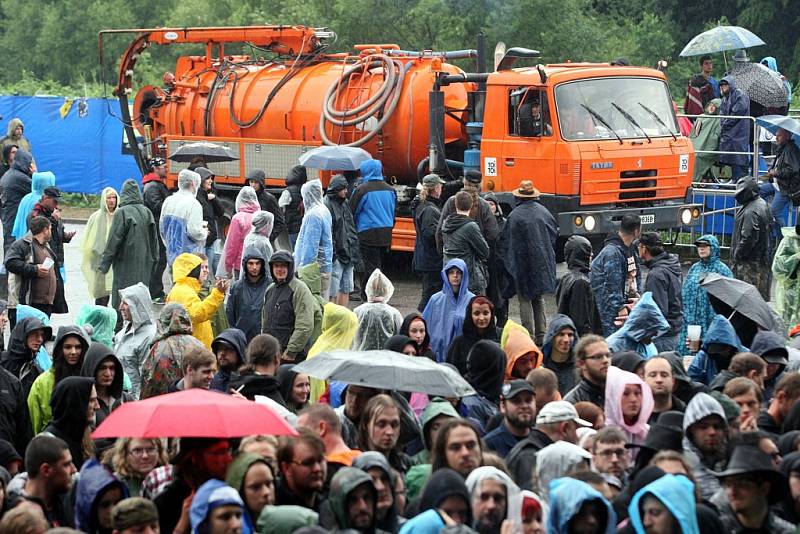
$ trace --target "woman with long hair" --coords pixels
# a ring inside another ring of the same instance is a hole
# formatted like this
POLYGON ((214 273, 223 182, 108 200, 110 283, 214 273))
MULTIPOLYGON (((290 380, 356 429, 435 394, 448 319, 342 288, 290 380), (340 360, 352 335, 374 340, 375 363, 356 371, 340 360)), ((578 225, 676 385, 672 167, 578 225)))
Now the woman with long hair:
POLYGON ((153 469, 160 466, 167 465, 169 461, 165 442, 160 439, 118 438, 114 446, 106 451, 103 458, 103 463, 110 466, 114 473, 127 487, 131 497, 142 496, 142 482, 153 469))
POLYGON ((363 451, 377 451, 384 455, 392 467, 403 474, 410 468, 410 458, 402 452, 402 448, 399 443, 401 415, 400 408, 395 400, 390 395, 380 394, 369 399, 362 415, 358 429, 358 440, 359 448, 363 451))

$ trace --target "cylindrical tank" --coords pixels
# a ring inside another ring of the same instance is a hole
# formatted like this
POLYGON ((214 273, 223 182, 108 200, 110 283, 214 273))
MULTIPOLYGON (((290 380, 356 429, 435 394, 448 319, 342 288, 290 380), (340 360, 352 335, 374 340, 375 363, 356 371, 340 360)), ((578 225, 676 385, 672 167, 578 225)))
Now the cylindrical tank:
MULTIPOLYGON (((160 88, 144 88, 136 98, 134 117, 148 116, 155 135, 238 138, 258 140, 265 143, 300 142, 310 145, 322 144, 319 128, 325 94, 333 84, 342 84, 342 73, 353 65, 355 57, 329 56, 297 70, 277 92, 259 119, 250 127, 242 128, 231 118, 231 107, 238 122, 251 122, 258 114, 268 96, 292 68, 292 63, 260 63, 245 57, 228 58, 229 63, 237 63, 235 70, 223 69, 221 73, 230 72, 226 82, 213 87, 219 69, 209 69, 204 57, 184 56, 179 59, 176 74, 177 82, 165 96, 160 88)), ((462 73, 458 67, 430 57, 392 57, 401 63, 405 73, 396 109, 381 131, 362 147, 382 161, 386 175, 396 177, 399 183, 416 184, 417 164, 428 155, 428 94, 435 83, 435 68, 451 73, 462 73)), ((385 76, 384 68, 373 68, 364 73, 357 73, 338 92, 334 107, 339 110, 352 109, 366 102, 382 88, 385 76)), ((364 136, 380 120, 380 113, 360 125, 339 128, 327 123, 326 132, 332 142, 344 145, 364 136)), ((441 88, 445 94, 445 107, 463 111, 467 105, 467 88, 461 83, 441 88)), ((449 116, 444 118, 444 144, 455 143, 466 149, 465 133, 460 123, 449 116)))

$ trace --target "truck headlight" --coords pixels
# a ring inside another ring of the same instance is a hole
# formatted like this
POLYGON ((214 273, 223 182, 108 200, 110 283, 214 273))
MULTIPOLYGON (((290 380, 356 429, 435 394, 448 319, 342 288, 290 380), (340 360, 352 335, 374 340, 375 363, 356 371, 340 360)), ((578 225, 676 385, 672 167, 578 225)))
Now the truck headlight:
POLYGON ((595 229, 596 225, 596 221, 594 217, 595 216, 589 215, 585 217, 584 222, 584 227, 585 227, 587 231, 591 232, 595 229))
POLYGON ((682 209, 680 213, 680 219, 683 225, 688 225, 691 223, 692 219, 692 210, 687 208, 686 209, 682 209))

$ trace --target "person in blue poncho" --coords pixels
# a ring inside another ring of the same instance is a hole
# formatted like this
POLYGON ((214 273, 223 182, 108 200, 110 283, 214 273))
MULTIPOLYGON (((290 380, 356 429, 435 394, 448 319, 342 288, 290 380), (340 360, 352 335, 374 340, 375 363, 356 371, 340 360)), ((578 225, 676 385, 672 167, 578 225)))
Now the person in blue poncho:
POLYGON ((600 493, 587 483, 570 478, 560 478, 550 482, 549 501, 550 508, 547 521, 547 534, 570 534, 576 532, 601 532, 607 534, 612 534, 616 532, 616 515, 611 505, 600 493))
POLYGON ((659 353, 652 340, 668 332, 670 327, 654 299, 651 292, 645 292, 635 305, 622 326, 614 333, 605 339, 613 353, 628 350, 637 352, 646 360, 659 353))
POLYGON ((105 466, 93 459, 83 465, 74 490, 75 497, 75 527, 81 531, 91 534, 97 534, 112 531, 112 512, 114 505, 123 499, 128 497, 128 488, 105 466))
POLYGON ((716 315, 712 320, 703 338, 701 349, 695 356, 687 370, 689 377, 693 380, 708 385, 712 382, 719 371, 727 368, 733 356, 737 353, 746 351, 729 320, 721 315, 716 315))
POLYGON ((34 207, 41 199, 45 188, 55 186, 56 176, 51 172, 46 171, 42 172, 34 172, 32 176, 32 188, 31 192, 25 195, 20 202, 18 210, 14 221, 14 225, 11 233, 15 239, 19 239, 23 237, 28 230, 27 219, 34 207))
POLYGON ((733 278, 732 270, 720 260, 720 248, 718 240, 715 236, 708 234, 700 237, 695 243, 700 260, 691 266, 684 281, 682 289, 682 298, 684 323, 681 330, 676 350, 682 355, 688 355, 689 351, 686 345, 687 325, 701 325, 702 332, 706 332, 715 314, 706 291, 699 285, 707 273, 716 273, 725 277, 733 278))
POLYGON ((252 534, 254 530, 249 515, 244 513, 244 503, 237 490, 216 479, 211 479, 201 485, 196 491, 190 508, 190 518, 192 534, 224 532, 239 532, 243 534, 252 534))
POLYGON ((700 534, 696 512, 694 485, 686 476, 667 474, 642 488, 633 496, 628 509, 631 524, 636 534, 644 534, 648 532, 654 532, 690 534, 700 534))
POLYGON ((475 295, 468 290, 469 284, 469 275, 465 261, 455 258, 446 263, 441 272, 442 284, 442 290, 431 297, 423 312, 423 318, 427 323, 431 337, 430 344, 438 362, 444 362, 448 349, 453 338, 461 334, 466 310, 469 302, 475 295))

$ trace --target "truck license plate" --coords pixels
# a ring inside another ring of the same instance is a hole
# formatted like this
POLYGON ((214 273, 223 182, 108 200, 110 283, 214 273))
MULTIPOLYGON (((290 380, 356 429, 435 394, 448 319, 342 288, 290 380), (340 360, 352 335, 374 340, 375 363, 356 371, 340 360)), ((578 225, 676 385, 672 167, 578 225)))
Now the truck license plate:
POLYGON ((654 224, 655 222, 655 215, 653 214, 644 214, 646 215, 641 215, 640 218, 642 224, 654 224))

